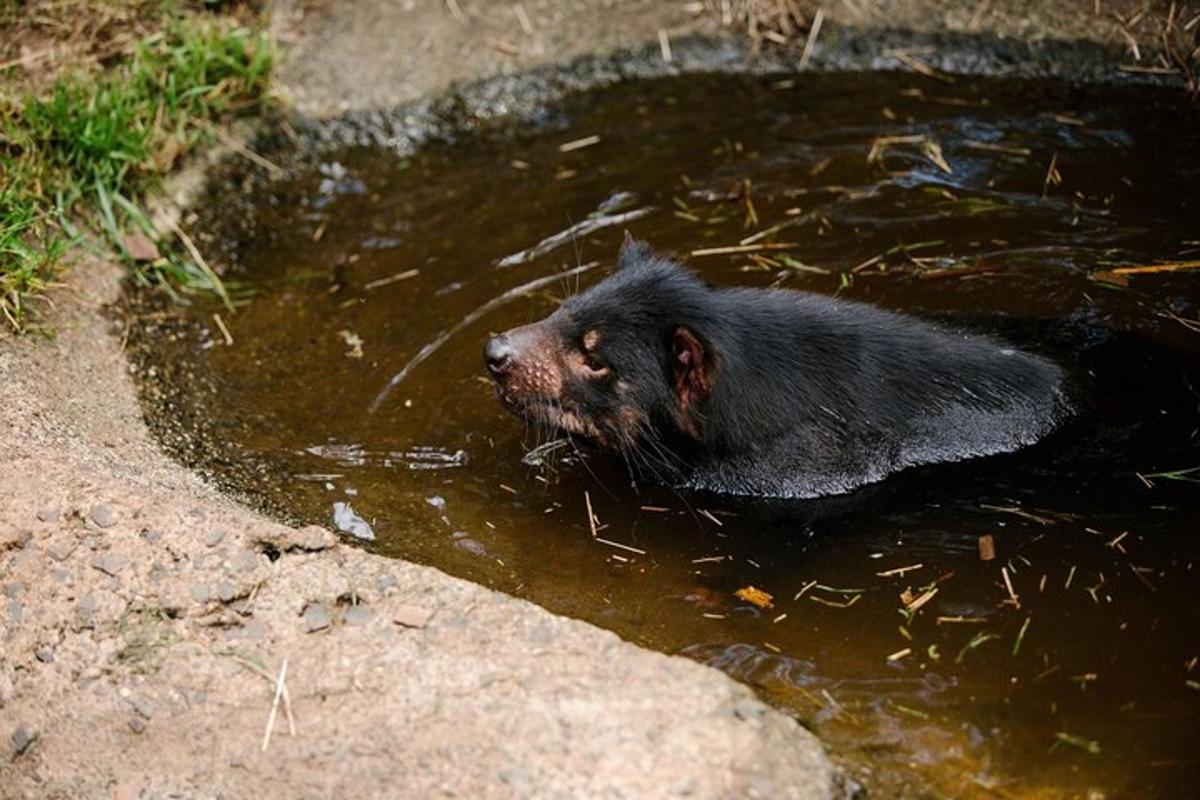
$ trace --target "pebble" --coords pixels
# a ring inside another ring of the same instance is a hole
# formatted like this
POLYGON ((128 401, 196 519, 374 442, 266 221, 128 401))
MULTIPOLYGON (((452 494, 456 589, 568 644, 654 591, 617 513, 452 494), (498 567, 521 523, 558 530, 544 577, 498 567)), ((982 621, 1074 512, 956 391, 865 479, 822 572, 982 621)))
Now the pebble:
POLYGON ((375 540, 375 535, 370 525, 352 509, 350 505, 341 501, 333 503, 333 521, 336 528, 341 531, 362 540, 371 541, 375 540))
POLYGON ((227 533, 223 530, 214 530, 209 532, 205 538, 204 543, 207 547, 214 547, 219 544, 225 537, 227 533))
POLYGON ((376 584, 378 591, 383 592, 390 588, 396 587, 398 582, 395 576, 390 574, 384 574, 377 579, 376 584))
POLYGON ((252 570, 259 564, 259 555, 250 551, 244 551, 235 557, 233 564, 234 568, 240 572, 247 572, 252 570))
POLYGON ((61 517, 61 505, 58 503, 53 503, 40 508, 36 513, 37 519, 43 522, 50 523, 55 523, 59 521, 61 517))
POLYGON ((483 557, 487 555, 487 551, 484 545, 477 540, 470 538, 463 538, 454 541, 454 546, 458 548, 466 551, 476 556, 483 557))
POLYGON ((92 507, 88 517, 90 521, 100 528, 107 528, 115 522, 116 516, 112 507, 106 504, 98 504, 92 507))
POLYGON ((373 612, 366 606, 362 604, 358 604, 348 607, 345 613, 345 621, 347 625, 356 626, 362 626, 367 624, 373 616, 373 612))
POLYGON ((112 553, 110 553, 104 556, 96 558, 92 562, 93 567, 110 576, 115 577, 127 564, 128 560, 112 553))
POLYGON ((129 728, 136 734, 142 733, 146 727, 145 722, 137 718, 133 718, 128 721, 129 728))
POLYGON ((55 652, 53 648, 48 647, 44 647, 39 649, 35 652, 35 656, 41 663, 53 663, 55 656, 55 652))
POLYGON ((432 610, 405 604, 400 604, 394 608, 392 616, 393 622, 404 627, 417 628, 424 628, 434 614, 432 610))
POLYGON ((236 589, 234 585, 227 581, 222 581, 217 585, 216 590, 218 598, 224 603, 232 602, 236 596, 236 589))
POLYGON ((147 528, 141 532, 144 539, 151 544, 155 544, 162 537, 162 533, 160 530, 147 528))
POLYGON ((95 613, 98 607, 98 602, 94 594, 90 592, 80 599, 76 604, 74 609, 77 615, 89 615, 95 613))
POLYGON ((199 583, 191 585, 190 592, 191 596, 194 601, 202 603, 207 602, 211 596, 208 584, 199 583))
POLYGON ((38 733, 35 731, 31 731, 23 725, 19 725, 14 731, 11 736, 11 741, 15 756, 21 756, 27 751, 38 738, 38 733))
POLYGON ((314 602, 307 605, 303 613, 303 619, 305 631, 310 633, 331 627, 332 621, 329 613, 321 603, 314 602))
POLYGON ((150 720, 153 716, 154 710, 154 705, 147 700, 143 699, 131 698, 129 702, 131 706, 138 716, 146 720, 150 720))
POLYGON ((19 580, 7 581, 3 586, 3 593, 10 598, 14 598, 26 590, 26 586, 24 582, 19 580))
POLYGON ((67 537, 56 540, 48 547, 48 552, 55 561, 62 561, 68 558, 74 552, 79 543, 72 537, 67 537))

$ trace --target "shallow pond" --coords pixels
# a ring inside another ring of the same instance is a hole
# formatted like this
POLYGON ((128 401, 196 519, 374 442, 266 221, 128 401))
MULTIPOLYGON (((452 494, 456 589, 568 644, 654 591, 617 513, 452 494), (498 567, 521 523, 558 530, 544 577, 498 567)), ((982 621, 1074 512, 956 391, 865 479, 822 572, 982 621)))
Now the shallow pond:
POLYGON ((1114 268, 1200 259, 1200 114, 1177 94, 994 80, 941 83, 913 75, 655 78, 570 98, 551 115, 508 136, 483 132, 406 157, 359 146, 299 159, 289 179, 251 181, 240 164, 224 168, 208 191, 207 251, 234 286, 238 312, 201 302, 139 335, 148 413, 169 449, 229 490, 289 519, 332 525, 335 503, 347 503, 375 534, 367 548, 438 567, 614 630, 629 640, 709 663, 750 684, 812 726, 877 796, 1191 797, 1200 792, 1200 473, 1178 472, 1200 466, 1200 272, 1110 273, 1114 268), (722 285, 779 285, 859 299, 992 332, 1054 358, 1071 370, 1080 415, 1050 440, 1019 454, 911 471, 847 498, 785 505, 634 487, 619 463, 564 446, 540 459, 526 455, 541 441, 497 404, 480 359, 486 335, 547 315, 566 289, 597 280, 612 263, 625 227, 722 285), (476 309, 518 285, 598 260, 600 266, 518 297, 454 333, 370 414, 369 408, 393 373, 476 309), (584 220, 649 208, 640 218, 572 238, 523 264, 500 261, 584 220), (773 596, 768 609, 738 598, 751 585, 773 596), (982 560, 979 539, 991 536, 996 557, 982 560), (743 252, 709 255, 697 251, 731 245, 743 252))

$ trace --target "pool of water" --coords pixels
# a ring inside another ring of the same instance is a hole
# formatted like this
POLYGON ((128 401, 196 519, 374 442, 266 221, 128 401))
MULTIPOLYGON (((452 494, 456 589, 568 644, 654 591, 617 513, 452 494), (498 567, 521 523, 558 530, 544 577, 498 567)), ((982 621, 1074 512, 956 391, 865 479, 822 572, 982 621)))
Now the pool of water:
POLYGON ((443 569, 611 629, 634 642, 706 662, 746 682, 814 728, 875 796, 1192 797, 1200 792, 1200 475, 1200 400, 1200 273, 1178 267, 1200 258, 1200 113, 1173 92, 980 79, 943 83, 912 75, 843 75, 791 77, 698 76, 637 81, 569 98, 550 115, 502 135, 486 130, 406 156, 367 146, 300 155, 284 180, 265 180, 236 163, 215 172, 201 210, 204 250, 234 288, 236 314, 206 301, 145 316, 135 338, 148 417, 172 453, 238 495, 286 519, 333 525, 336 504, 347 504, 376 537, 362 546, 443 569), (1051 439, 1017 454, 911 471, 845 498, 786 503, 686 494, 632 482, 620 463, 566 446, 529 456, 542 441, 498 405, 480 359, 487 335, 547 315, 568 290, 597 280, 612 264, 625 228, 722 285, 781 286, 854 298, 992 333, 1056 359, 1070 371, 1078 416, 1051 439), (600 265, 518 296, 459 327, 477 309, 515 287, 593 262, 600 265), (603 225, 526 260, 508 258, 584 221, 603 225), (393 375, 431 343, 438 345, 371 413, 370 407, 393 375), (770 594, 769 608, 738 597, 749 586, 770 594), (637 219, 605 227, 603 216, 633 211, 637 219), (1170 269, 1120 275, 1112 270, 1166 264, 1170 269))

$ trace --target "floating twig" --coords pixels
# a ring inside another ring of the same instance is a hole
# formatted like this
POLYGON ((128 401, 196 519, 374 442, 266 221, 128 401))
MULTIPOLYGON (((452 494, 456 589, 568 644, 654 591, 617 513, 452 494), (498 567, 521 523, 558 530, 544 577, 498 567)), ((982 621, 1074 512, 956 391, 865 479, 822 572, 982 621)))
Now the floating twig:
POLYGON ((420 273, 420 269, 410 269, 385 278, 374 280, 369 282, 364 285, 364 290, 371 290, 379 288, 398 282, 410 279, 416 276, 420 273))
POLYGON ((657 209, 653 206, 647 206, 620 214, 610 215, 602 214, 584 219, 561 232, 545 238, 532 247, 505 257, 495 262, 495 266, 502 268, 526 263, 563 245, 602 229, 625 224, 641 218, 657 209))
POLYGON ((641 555, 645 555, 646 551, 642 549, 596 536, 594 537, 594 541, 605 545, 641 555))
POLYGON ((598 262, 591 262, 562 272, 547 275, 512 288, 485 303, 464 317, 453 327, 441 333, 417 352, 389 381, 372 402, 369 411, 375 413, 390 393, 418 366, 426 360, 456 334, 492 311, 516 299, 552 283, 581 274, 598 266, 598 262))
POLYGON ((764 251, 794 249, 801 245, 793 243, 762 243, 764 244, 741 245, 696 249, 688 253, 692 257, 699 257, 717 255, 727 255, 751 253, 764 251))

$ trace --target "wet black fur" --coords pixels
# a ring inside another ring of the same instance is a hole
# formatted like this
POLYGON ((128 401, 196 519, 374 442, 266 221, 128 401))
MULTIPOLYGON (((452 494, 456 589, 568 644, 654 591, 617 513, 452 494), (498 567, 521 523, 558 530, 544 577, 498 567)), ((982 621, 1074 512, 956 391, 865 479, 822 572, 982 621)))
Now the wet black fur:
POLYGON ((1049 361, 979 335, 967 334, 871 306, 798 291, 711 287, 691 272, 631 240, 623 247, 616 273, 568 301, 546 321, 572 347, 592 328, 603 333, 594 359, 612 370, 603 380, 574 381, 568 389, 577 412, 605 427, 622 405, 638 408, 646 418, 636 445, 619 447, 631 462, 667 483, 725 493, 782 497, 810 497, 844 492, 909 466, 957 460, 1014 450, 1045 437, 1067 413, 1061 370, 1049 361), (702 368, 708 390, 689 413, 681 411, 676 390, 680 367, 676 330, 689 331, 703 346, 702 368))

